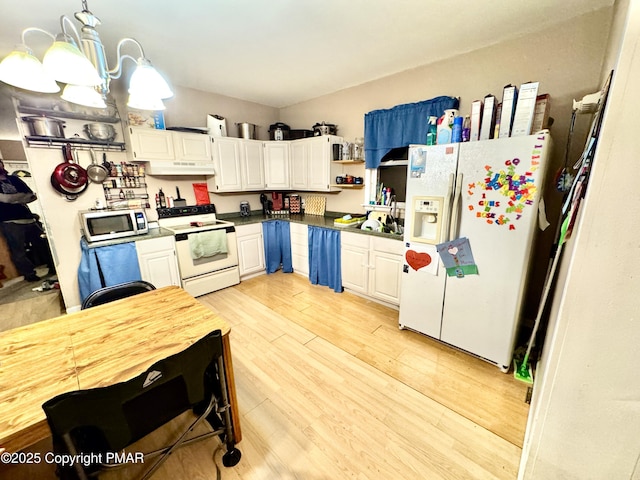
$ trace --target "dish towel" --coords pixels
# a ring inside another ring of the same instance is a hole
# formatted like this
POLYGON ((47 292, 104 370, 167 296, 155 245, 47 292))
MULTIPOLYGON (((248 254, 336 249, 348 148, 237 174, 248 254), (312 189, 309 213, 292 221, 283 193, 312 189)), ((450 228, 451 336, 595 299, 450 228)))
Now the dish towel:
POLYGON ((189 241, 190 251, 192 259, 198 259, 204 257, 210 257, 219 254, 227 253, 228 251, 226 229, 220 229, 211 231, 189 234, 189 241))

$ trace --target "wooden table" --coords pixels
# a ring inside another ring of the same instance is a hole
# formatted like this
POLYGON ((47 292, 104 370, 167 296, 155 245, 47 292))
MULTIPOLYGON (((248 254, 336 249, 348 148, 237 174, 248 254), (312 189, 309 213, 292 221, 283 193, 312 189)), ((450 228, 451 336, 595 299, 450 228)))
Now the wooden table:
POLYGON ((56 395, 73 390, 105 386, 132 378, 145 370, 155 362, 183 350, 212 331, 220 329, 223 335, 225 369, 235 441, 240 442, 241 436, 229 339, 230 327, 226 322, 179 287, 170 286, 12 330, 0 333, 0 446, 10 451, 18 451, 51 435, 41 405, 56 395))

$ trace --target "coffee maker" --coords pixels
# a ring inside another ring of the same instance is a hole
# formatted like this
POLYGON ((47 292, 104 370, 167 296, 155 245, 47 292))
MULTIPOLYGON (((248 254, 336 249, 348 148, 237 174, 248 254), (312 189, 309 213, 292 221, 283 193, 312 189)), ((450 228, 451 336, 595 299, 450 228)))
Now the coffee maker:
POLYGON ((240 204, 240 213, 241 217, 249 217, 250 215, 250 206, 249 202, 243 200, 240 204))
POLYGON ((260 199, 262 206, 263 215, 268 215, 273 209, 273 203, 269 200, 268 199, 266 194, 262 193, 260 196, 260 199))

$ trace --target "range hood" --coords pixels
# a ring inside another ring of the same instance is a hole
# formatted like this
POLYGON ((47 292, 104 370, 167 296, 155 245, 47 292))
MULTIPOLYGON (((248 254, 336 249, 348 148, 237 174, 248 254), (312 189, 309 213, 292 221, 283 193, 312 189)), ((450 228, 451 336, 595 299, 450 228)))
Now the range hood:
POLYGON ((215 171, 213 162, 201 161, 171 160, 149 160, 147 163, 147 173, 151 175, 206 175, 210 176, 215 175, 215 171))

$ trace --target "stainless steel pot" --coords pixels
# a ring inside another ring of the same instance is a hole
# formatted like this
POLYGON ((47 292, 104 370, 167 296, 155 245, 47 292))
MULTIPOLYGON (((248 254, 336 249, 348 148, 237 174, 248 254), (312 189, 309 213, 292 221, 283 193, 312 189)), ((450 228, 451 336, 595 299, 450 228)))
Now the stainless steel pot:
POLYGON ((116 136, 116 131, 113 125, 106 123, 92 123, 84 125, 84 131, 88 138, 92 140, 103 141, 113 141, 116 136))
POLYGON ((257 139, 257 125, 249 123, 244 122, 242 123, 236 123, 238 130, 238 137, 245 139, 257 139))
POLYGON ((314 136, 327 135, 337 135, 337 125, 333 124, 327 124, 323 121, 324 122, 318 123, 313 126, 314 136))
POLYGON ((27 117, 22 117, 23 121, 27 122, 31 136, 37 136, 57 138, 65 138, 64 127, 65 122, 57 119, 40 116, 31 116, 27 117))

